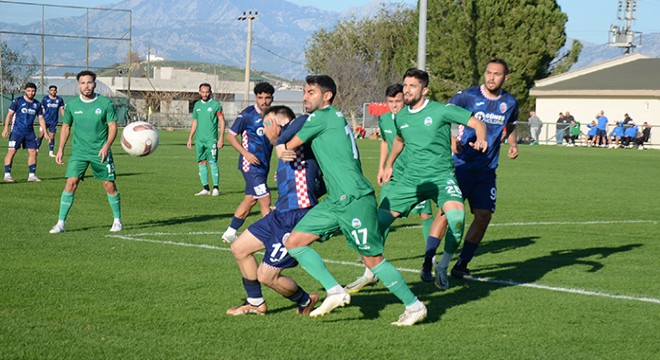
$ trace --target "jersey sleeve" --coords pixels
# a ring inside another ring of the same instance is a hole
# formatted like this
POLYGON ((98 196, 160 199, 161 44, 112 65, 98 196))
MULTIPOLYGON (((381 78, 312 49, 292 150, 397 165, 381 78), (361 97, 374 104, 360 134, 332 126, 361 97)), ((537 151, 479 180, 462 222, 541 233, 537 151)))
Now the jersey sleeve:
POLYGON ((449 99, 448 103, 451 104, 456 105, 463 108, 468 108, 469 106, 469 101, 470 97, 468 93, 465 91, 460 91, 457 93, 449 99))
POLYGON ((469 120, 472 115, 472 112, 456 104, 450 103, 445 105, 444 104, 443 120, 447 123, 456 123, 468 126, 467 125, 469 120))
POLYGON ((108 123, 117 121, 117 117, 116 114, 114 107, 111 101, 108 100, 107 102, 106 109, 106 122, 108 123))
POLYGON ((63 98, 59 97, 60 103, 58 109, 61 107, 64 107, 65 106, 65 102, 63 98))
POLYGON ((241 134, 245 131, 246 127, 246 120, 248 116, 244 113, 246 112, 241 112, 236 119, 232 125, 230 129, 230 133, 234 135, 241 134))
POLYGON ((326 127, 325 121, 317 116, 317 114, 313 113, 307 119, 302 126, 296 135, 304 142, 302 143, 307 143, 314 138, 320 134, 326 127))
POLYGON ((287 126, 283 128, 281 133, 279 137, 276 142, 276 145, 286 144, 289 141, 295 136, 305 123, 308 116, 306 115, 302 115, 290 122, 287 126))
POLYGON ((12 101, 12 102, 9 107, 9 110, 14 111, 12 112, 17 112, 18 106, 18 99, 21 99, 19 98, 15 99, 17 100, 12 101))
POLYGON ((192 119, 193 119, 197 120, 198 118, 198 102, 201 100, 198 100, 195 104, 193 108, 192 119))
POLYGON ((518 114, 519 109, 518 107, 518 103, 514 98, 513 104, 513 108, 510 116, 507 123, 510 124, 514 125, 517 124, 518 114))
POLYGON ((62 123, 65 124, 71 125, 73 121, 73 119, 72 115, 70 111, 70 107, 68 105, 63 109, 65 109, 63 118, 62 119, 62 123))

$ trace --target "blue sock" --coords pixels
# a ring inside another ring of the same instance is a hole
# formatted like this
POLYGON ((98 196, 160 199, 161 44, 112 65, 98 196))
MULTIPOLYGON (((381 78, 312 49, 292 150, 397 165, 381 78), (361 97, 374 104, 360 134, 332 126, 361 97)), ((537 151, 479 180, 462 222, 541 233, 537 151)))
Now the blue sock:
POLYGON ((35 174, 36 172, 36 170, 37 166, 35 162, 34 164, 28 165, 28 170, 29 174, 35 174))
POLYGON ((297 303, 299 306, 303 306, 307 305, 310 298, 309 299, 309 294, 304 291, 301 287, 298 287, 298 288, 294 294, 288 297, 287 298, 293 302, 297 303))
POLYGON ((12 165, 10 163, 9 165, 5 165, 4 168, 5 173, 11 173, 11 169, 12 165))
POLYGON ((475 244, 470 242, 465 241, 459 257, 460 257, 461 263, 463 266, 467 266, 467 264, 471 261, 475 254, 477 249, 479 246, 479 244, 475 244))
POLYGON ((230 226, 232 228, 236 230, 237 230, 244 224, 245 220, 246 219, 241 219, 234 216, 231 221, 230 226))
POLYGON ((249 298, 263 298, 262 294, 261 287, 260 283, 256 280, 251 280, 243 278, 242 280, 243 282, 243 286, 249 298))
POLYGON ((435 255, 439 246, 441 242, 441 239, 431 236, 429 236, 426 241, 426 248, 424 258, 423 269, 426 271, 430 271, 432 267, 432 259, 435 255))
POLYGON ((54 138, 50 140, 49 143, 49 151, 54 151, 54 145, 55 141, 54 138))
POLYGON ((39 150, 42 142, 43 138, 38 138, 36 139, 37 145, 37 150, 39 150))

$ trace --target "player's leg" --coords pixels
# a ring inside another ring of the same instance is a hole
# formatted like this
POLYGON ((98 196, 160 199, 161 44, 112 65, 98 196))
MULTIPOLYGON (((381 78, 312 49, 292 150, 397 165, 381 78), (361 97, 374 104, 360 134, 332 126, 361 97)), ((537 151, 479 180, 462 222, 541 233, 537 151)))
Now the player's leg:
POLYGON ((211 195, 214 196, 219 196, 219 175, 218 154, 217 143, 212 143, 211 158, 207 159, 208 161, 209 167, 211 170, 211 177, 213 184, 213 189, 211 195))
POLYGON ((271 288, 288 299, 297 304, 296 314, 301 315, 309 315, 313 309, 319 298, 318 294, 312 293, 308 293, 292 279, 281 274, 283 269, 274 267, 262 261, 258 269, 258 278, 259 282, 271 288))
POLYGON ((55 157, 54 150, 55 139, 56 131, 56 125, 58 124, 55 124, 50 128, 48 130, 50 138, 49 145, 49 157, 55 157))
POLYGON ((95 178, 101 180, 107 195, 108 202, 111 208, 113 215, 113 223, 110 230, 112 232, 119 232, 124 228, 121 219, 121 198, 115 182, 116 178, 114 160, 111 152, 109 152, 105 161, 101 162, 100 158, 94 157, 90 162, 93 172, 95 178))
POLYGON ((68 216, 69 212, 73 205, 75 192, 86 170, 88 163, 71 158, 67 165, 66 176, 67 178, 64 189, 61 195, 58 218, 57 222, 50 231, 50 233, 60 233, 66 231, 65 222, 68 216))
POLYGON ((245 230, 231 246, 231 250, 242 274, 242 283, 247 295, 246 301, 241 305, 227 309, 227 315, 241 315, 251 313, 263 315, 266 313, 267 307, 262 294, 260 283, 258 280, 258 266, 253 254, 258 251, 264 249, 264 244, 260 241, 248 230, 245 230))
POLYGON ((7 153, 4 159, 4 181, 7 182, 14 182, 14 180, 12 176, 11 175, 11 171, 14 155, 15 157, 16 149, 11 146, 12 142, 10 140, 10 147, 8 147, 7 153))
POLYGON ((198 175, 203 188, 200 192, 196 193, 195 196, 202 196, 211 195, 208 178, 208 167, 207 169, 208 159, 211 155, 211 150, 203 143, 195 143, 196 158, 198 165, 198 175))
POLYGON ((36 148, 27 148, 28 156, 28 176, 27 181, 30 182, 40 182, 41 180, 36 176, 37 162, 37 152, 36 148))
POLYGON ((435 257, 442 238, 444 237, 448 226, 445 214, 441 211, 433 220, 429 235, 426 240, 426 245, 423 263, 420 273, 420 278, 424 281, 429 282, 433 282, 434 280, 432 269, 435 257))
POLYGON ((258 199, 258 202, 260 206, 260 209, 262 217, 266 216, 271 210, 270 206, 271 204, 271 196, 269 192, 268 194, 258 199))
POLYGON ((225 242, 230 243, 236 240, 237 236, 236 234, 238 230, 244 224, 245 220, 249 215, 250 211, 257 201, 252 195, 246 194, 243 200, 237 207, 230 223, 230 224, 225 231, 222 236, 222 240, 225 242))

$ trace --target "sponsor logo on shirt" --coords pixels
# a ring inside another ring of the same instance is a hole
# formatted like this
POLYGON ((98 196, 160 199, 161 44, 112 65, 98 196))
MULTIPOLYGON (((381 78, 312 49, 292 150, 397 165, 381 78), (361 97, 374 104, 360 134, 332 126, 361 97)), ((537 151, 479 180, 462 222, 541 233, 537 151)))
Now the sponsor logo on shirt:
POLYGON ((261 122, 263 120, 260 118, 256 120, 255 123, 257 124, 261 122))
POLYGON ((408 128, 409 126, 409 124, 405 124, 405 125, 400 126, 400 129, 408 128))
POLYGON ((481 106, 485 104, 485 102, 483 101, 479 101, 481 102, 476 102, 475 106, 476 105, 477 106, 481 106))
POLYGON ((337 111, 336 114, 337 117, 344 117, 343 113, 341 111, 337 111))
POLYGON ((262 136, 264 135, 264 129, 263 127, 259 127, 256 131, 257 135, 262 136))
POLYGON ((352 227, 357 228, 358 228, 362 227, 362 223, 361 223, 360 219, 356 218, 353 218, 352 221, 352 227))
POLYGON ((474 117, 475 117, 485 123, 489 124, 498 125, 502 125, 505 123, 505 119, 506 119, 504 115, 490 113, 486 113, 482 111, 481 111, 474 113, 474 117))
POLYGON ((74 114, 79 115, 83 114, 83 111, 82 110, 78 110, 74 112, 74 114))
POLYGON ((392 130, 387 129, 389 130, 384 130, 385 133, 391 134, 392 132, 392 130))
POLYGON ((424 125, 426 126, 430 126, 433 122, 432 118, 430 117, 426 117, 424 120, 424 125))

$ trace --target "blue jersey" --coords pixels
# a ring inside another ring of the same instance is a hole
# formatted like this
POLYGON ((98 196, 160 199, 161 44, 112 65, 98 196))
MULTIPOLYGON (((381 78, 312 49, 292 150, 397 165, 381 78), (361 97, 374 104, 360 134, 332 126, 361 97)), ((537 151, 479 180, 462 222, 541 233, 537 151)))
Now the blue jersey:
POLYGON ((54 99, 47 95, 43 99, 41 102, 43 109, 43 114, 46 125, 57 124, 60 113, 60 108, 64 108, 64 100, 58 96, 54 99))
MULTIPOLYGON (((279 159, 277 173, 278 199, 276 203, 276 207, 277 211, 285 211, 309 208, 317 204, 320 197, 327 192, 322 178, 321 171, 309 144, 304 144, 296 150, 296 158, 294 161, 286 162, 279 159)), ((295 136, 297 132, 301 129, 307 119, 307 115, 303 115, 293 120, 283 128, 276 144, 285 144, 295 136)))
POLYGON ((622 123, 618 123, 620 124, 618 125, 611 131, 610 136, 621 137, 625 136, 624 135, 624 130, 623 125, 622 123))
POLYGON ((256 156, 260 163, 259 165, 252 165, 240 154, 238 161, 238 169, 244 172, 250 172, 255 173, 268 174, 270 160, 272 152, 272 145, 264 133, 263 124, 263 120, 260 113, 257 112, 256 107, 253 105, 246 108, 240 113, 230 130, 230 134, 233 136, 240 134, 242 138, 241 144, 244 149, 256 156))
POLYGON ((514 96, 503 90, 499 96, 495 98, 486 97, 480 86, 473 86, 457 93, 448 102, 472 111, 473 116, 485 123, 487 127, 487 136, 488 148, 486 153, 482 153, 473 149, 468 143, 476 141, 476 133, 474 129, 460 124, 457 139, 462 149, 461 154, 454 154, 455 167, 468 170, 487 169, 497 169, 502 134, 507 124, 516 124, 518 116, 518 103, 514 96))
POLYGON ((587 136, 595 136, 598 128, 595 125, 587 124, 587 126, 589 129, 587 136))
POLYGON ((597 129, 600 130, 606 130, 608 121, 608 118, 604 116, 598 116, 597 121, 597 129))
POLYGON ((15 117, 12 126, 12 132, 16 132, 25 133, 29 131, 34 132, 33 126, 35 118, 38 116, 43 115, 41 104, 36 101, 27 101, 23 95, 21 97, 14 99, 9 108, 9 109, 15 113, 15 117))
POLYGON ((625 130, 625 136, 633 138, 637 136, 638 131, 638 127, 635 125, 634 125, 626 129, 625 130))

